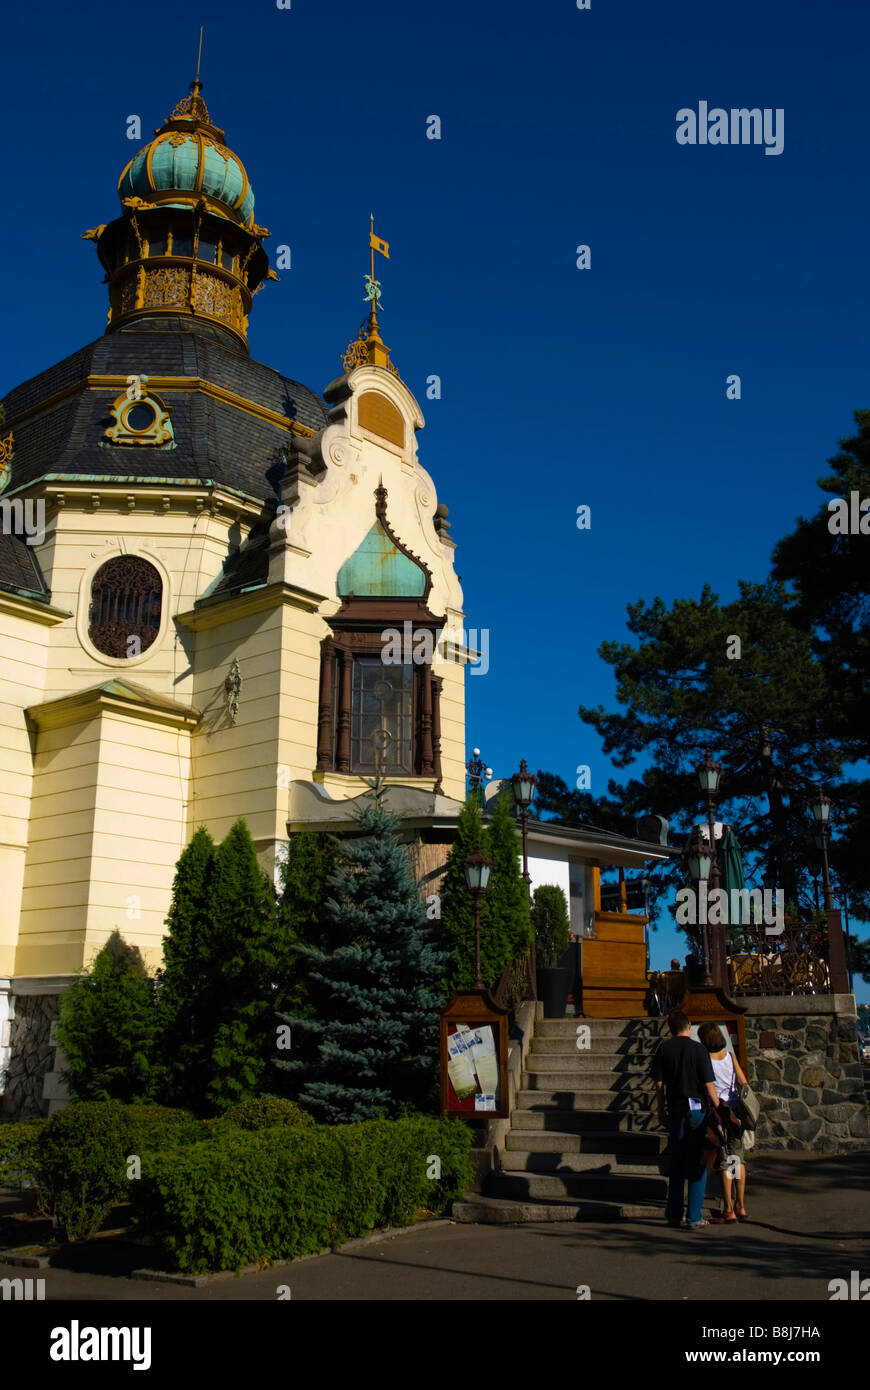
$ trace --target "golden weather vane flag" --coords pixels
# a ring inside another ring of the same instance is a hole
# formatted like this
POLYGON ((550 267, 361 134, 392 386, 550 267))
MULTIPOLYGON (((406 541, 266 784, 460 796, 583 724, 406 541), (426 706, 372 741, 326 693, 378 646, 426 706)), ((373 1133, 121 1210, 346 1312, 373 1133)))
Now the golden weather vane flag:
MULTIPOLYGON (((370 246, 373 252, 375 249, 389 259, 389 244, 384 240, 376 236, 373 229, 373 215, 370 215, 370 246)), ((374 263, 372 258, 372 278, 374 274, 374 263)))

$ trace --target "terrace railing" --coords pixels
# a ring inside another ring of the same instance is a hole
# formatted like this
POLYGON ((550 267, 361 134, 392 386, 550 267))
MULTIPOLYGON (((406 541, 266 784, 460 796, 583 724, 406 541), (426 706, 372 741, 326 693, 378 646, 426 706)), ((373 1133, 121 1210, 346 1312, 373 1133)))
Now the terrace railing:
POLYGON ((752 995, 814 995, 832 993, 832 980, 828 956, 828 935, 825 928, 813 923, 786 921, 780 935, 768 935, 764 925, 737 927, 728 929, 727 950, 728 993, 733 997, 752 995))

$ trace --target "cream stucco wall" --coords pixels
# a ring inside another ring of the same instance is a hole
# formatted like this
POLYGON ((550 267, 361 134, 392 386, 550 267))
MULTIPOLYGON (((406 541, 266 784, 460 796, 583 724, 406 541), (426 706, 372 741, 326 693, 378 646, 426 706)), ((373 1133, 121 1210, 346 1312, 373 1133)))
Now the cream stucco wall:
MULTIPOLYGON (((453 545, 435 530, 435 486, 417 459, 415 431, 424 423, 418 405, 403 383, 381 368, 361 367, 350 375, 317 443, 324 467, 316 481, 304 480, 287 488, 282 515, 272 528, 269 581, 249 592, 208 601, 224 562, 262 513, 258 503, 211 484, 52 481, 40 487, 47 506, 46 542, 36 552, 52 596, 50 607, 0 593, 0 755, 3 773, 0 789, 0 976, 65 977, 87 965, 115 927, 157 966, 176 859, 199 824, 220 840, 239 816, 246 818, 265 869, 286 837, 291 785, 315 778, 321 643, 339 606, 336 573, 375 523, 375 488, 384 483, 390 528, 432 573, 428 605, 453 639, 435 659, 442 680, 441 717, 443 792, 461 800, 465 785, 463 597, 453 565, 453 545), (159 638, 142 656, 115 660, 95 651, 87 635, 92 578, 107 558, 140 555, 158 568, 165 589, 159 638), (372 389, 389 398, 404 419, 405 447, 391 444, 358 424, 358 395, 372 389), (236 717, 232 720, 224 683, 235 660, 243 680, 236 717)), ((365 790, 361 778, 320 777, 330 795, 342 800, 365 790)))

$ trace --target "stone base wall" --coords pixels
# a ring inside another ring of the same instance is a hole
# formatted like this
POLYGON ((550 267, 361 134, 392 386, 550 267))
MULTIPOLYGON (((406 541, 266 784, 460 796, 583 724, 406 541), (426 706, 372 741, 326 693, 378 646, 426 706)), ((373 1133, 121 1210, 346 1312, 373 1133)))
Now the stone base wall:
POLYGON ((59 1074, 66 1061, 55 1043, 54 1025, 58 1009, 59 994, 12 994, 8 1006, 9 1047, 4 1075, 1 1080, 0 1108, 4 1119, 20 1121, 47 1116, 66 1103, 67 1092, 59 1074))
POLYGON ((738 1001, 748 1007, 745 1017, 750 1083, 760 1100, 761 1108, 755 1147, 757 1151, 798 1150, 835 1153, 870 1150, 870 1122, 858 1042, 856 1002, 853 995, 752 998, 738 1001))

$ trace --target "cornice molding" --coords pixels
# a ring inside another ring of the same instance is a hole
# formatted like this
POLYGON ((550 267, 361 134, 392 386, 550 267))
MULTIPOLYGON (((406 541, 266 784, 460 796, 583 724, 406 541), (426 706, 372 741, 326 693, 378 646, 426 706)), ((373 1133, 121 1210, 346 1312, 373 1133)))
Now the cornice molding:
POLYGON ((281 606, 288 606, 311 613, 318 613, 325 597, 281 582, 277 582, 232 596, 216 595, 203 601, 202 605, 175 616, 175 621, 190 630, 197 631, 213 628, 244 617, 281 606))
MULTIPOLYGON (((162 705, 130 696, 122 698, 99 687, 92 687, 68 696, 31 706, 25 710, 26 717, 41 731, 99 717, 106 713, 114 713, 176 728, 193 730, 201 719, 201 712, 191 707, 185 707, 175 702, 167 702, 162 705)), ((162 698, 155 695, 155 702, 162 698)))
MULTIPOLYGON (((290 418, 199 377, 167 376, 148 376, 149 387, 157 391, 198 391, 219 401, 230 404, 261 420, 283 427, 296 436, 307 438, 313 437, 317 431, 290 418)), ((89 375, 55 393, 26 410, 8 418, 5 427, 12 428, 39 414, 51 409, 66 399, 87 389, 115 391, 127 388, 127 377, 120 375, 89 375)))
POLYGON ((0 590, 0 612, 26 618, 45 626, 55 626, 73 616, 71 611, 64 610, 6 591, 0 590))

